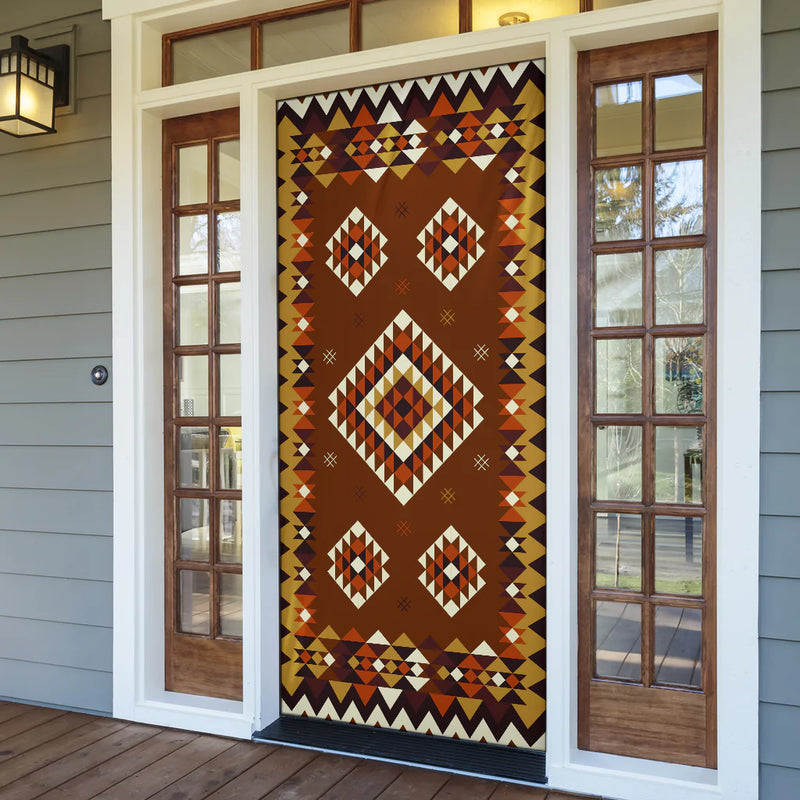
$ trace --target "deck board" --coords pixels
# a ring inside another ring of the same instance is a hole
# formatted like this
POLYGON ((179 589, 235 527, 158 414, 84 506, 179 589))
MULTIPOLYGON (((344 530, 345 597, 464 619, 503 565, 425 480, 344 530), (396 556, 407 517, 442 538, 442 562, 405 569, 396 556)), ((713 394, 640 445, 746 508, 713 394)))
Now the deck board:
POLYGON ((0 800, 410 800, 590 800, 541 787, 529 787, 398 764, 284 746, 243 741, 0 701, 0 800))

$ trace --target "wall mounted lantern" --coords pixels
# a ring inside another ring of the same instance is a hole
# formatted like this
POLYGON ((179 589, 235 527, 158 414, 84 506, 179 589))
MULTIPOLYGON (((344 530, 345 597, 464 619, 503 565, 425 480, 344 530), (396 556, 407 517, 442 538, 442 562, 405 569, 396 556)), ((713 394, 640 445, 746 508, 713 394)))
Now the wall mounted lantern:
POLYGON ((55 132, 55 108, 69 104, 69 45, 60 45, 36 51, 28 47, 28 39, 22 36, 11 36, 11 48, 0 51, 0 130, 16 137, 22 137, 55 132))

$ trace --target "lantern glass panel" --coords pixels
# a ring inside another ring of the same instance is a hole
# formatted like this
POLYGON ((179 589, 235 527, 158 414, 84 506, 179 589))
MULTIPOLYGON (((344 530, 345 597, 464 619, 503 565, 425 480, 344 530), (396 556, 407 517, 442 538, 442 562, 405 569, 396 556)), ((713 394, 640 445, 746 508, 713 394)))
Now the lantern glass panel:
POLYGON ((46 128, 51 128, 53 121, 53 90, 28 77, 22 76, 20 82, 20 112, 21 116, 46 128))

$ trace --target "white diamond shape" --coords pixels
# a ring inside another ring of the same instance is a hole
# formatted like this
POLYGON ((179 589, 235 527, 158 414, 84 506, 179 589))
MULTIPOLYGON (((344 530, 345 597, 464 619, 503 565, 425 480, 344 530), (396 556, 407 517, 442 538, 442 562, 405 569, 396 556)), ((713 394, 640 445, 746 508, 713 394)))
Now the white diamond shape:
POLYGON ((480 573, 485 565, 483 561, 454 527, 450 526, 439 537, 418 559, 423 568, 422 573, 418 576, 420 581, 449 616, 453 616, 486 584, 480 573), (454 545, 457 550, 457 556, 462 569, 443 554, 447 545, 454 545), (462 572, 465 561, 475 572, 473 578, 464 578, 462 572), (433 564, 437 565, 432 576, 428 569, 433 564), (448 581, 440 579, 443 574, 448 581), (450 591, 454 586, 457 592, 450 591))
POLYGON ((351 527, 336 543, 327 554, 333 563, 327 572, 357 608, 361 607, 388 578, 389 574, 385 567, 389 559, 382 549, 360 522, 356 521, 351 527), (372 561, 380 561, 379 568, 375 570, 373 578, 369 581, 359 574, 367 569, 367 563, 361 555, 351 560, 347 574, 338 568, 337 562, 357 538, 363 542, 365 553, 369 553, 372 561))
POLYGON ((444 285, 448 290, 452 290, 485 253, 480 243, 484 230, 450 197, 430 220, 417 237, 422 247, 418 254, 420 260, 444 285), (446 232, 445 225, 453 222, 465 229, 475 242, 473 251, 462 248, 458 237, 446 232), (437 240, 441 241, 437 247, 437 240))
POLYGON ((383 249, 387 240, 372 222, 356 207, 341 224, 326 243, 329 254, 326 264, 357 297, 386 262, 386 256, 383 249), (364 256, 365 249, 359 241, 355 241, 346 251, 342 252, 343 243, 347 241, 351 230, 357 226, 361 228, 365 239, 369 239, 373 257, 368 265, 356 263, 364 256), (360 271, 354 268, 359 266, 363 269, 360 271))
POLYGON ((413 320, 402 310, 328 397, 334 408, 329 420, 384 483, 401 504, 405 505, 455 451, 483 419, 476 408, 483 395, 413 320), (401 380, 406 379, 416 393, 426 401, 428 409, 422 416, 417 411, 410 421, 405 416, 402 430, 380 413, 377 407, 401 380), (451 430, 443 443, 426 449, 422 446, 435 436, 435 428, 446 418, 451 430), (457 391, 470 404, 459 414, 445 395, 457 391), (421 367, 425 363, 438 363, 441 374, 433 383, 426 378, 421 367), (401 337, 403 350, 393 363, 385 364, 385 354, 393 351, 401 337), (362 422, 368 424, 375 435, 368 438, 359 436, 358 429, 362 422), (370 389, 358 388, 368 370, 372 372, 370 389), (377 452, 386 446, 395 455, 395 460, 380 457, 377 452), (402 462, 404 477, 397 477, 397 461, 402 462), (384 365, 378 370, 374 367, 380 360, 384 365))

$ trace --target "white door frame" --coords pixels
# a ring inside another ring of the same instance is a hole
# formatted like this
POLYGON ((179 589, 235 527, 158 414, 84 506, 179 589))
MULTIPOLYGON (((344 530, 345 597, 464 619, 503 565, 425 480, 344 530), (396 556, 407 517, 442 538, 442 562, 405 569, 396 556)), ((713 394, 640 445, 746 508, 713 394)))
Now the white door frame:
POLYGON ((346 55, 170 87, 159 87, 161 36, 165 32, 260 12, 288 4, 279 0, 104 0, 104 14, 112 20, 112 127, 114 431, 114 714, 127 719, 242 737, 274 720, 278 713, 277 376, 275 150, 275 102, 284 97, 545 56, 547 83, 547 270, 548 601, 547 770, 552 787, 639 800, 753 799, 758 792, 758 578, 760 275, 760 4, 752 0, 657 0, 522 25, 346 55), (716 28, 720 31, 718 519, 718 771, 577 751, 576 318, 576 67, 577 51, 716 28), (243 513, 246 531, 244 557, 244 696, 241 704, 163 691, 163 426, 161 378, 161 120, 235 105, 241 108, 243 253, 242 290, 243 425, 245 432, 243 513))

